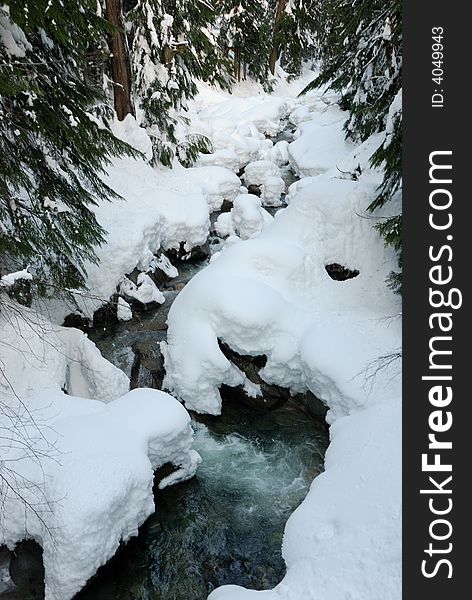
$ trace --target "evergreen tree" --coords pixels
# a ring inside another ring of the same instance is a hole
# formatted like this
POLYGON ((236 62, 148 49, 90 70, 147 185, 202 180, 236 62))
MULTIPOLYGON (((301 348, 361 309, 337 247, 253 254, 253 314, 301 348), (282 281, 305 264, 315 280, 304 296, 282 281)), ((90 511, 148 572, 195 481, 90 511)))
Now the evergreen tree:
MULTIPOLYGON (((320 75, 305 91, 326 83, 342 94, 341 106, 350 112, 345 128, 347 136, 362 142, 374 133, 388 129, 385 141, 372 158, 372 163, 384 169, 384 179, 376 198, 368 209, 372 212, 401 194, 401 73, 402 17, 400 0, 324 0, 323 8, 330 20, 319 34, 323 67, 320 75)), ((401 215, 394 215, 380 223, 378 227, 386 242, 397 250, 401 268, 401 215)), ((399 291, 401 287, 401 273, 391 273, 391 286, 399 291)))
POLYGON ((99 46, 100 38, 107 30, 106 21, 97 15, 95 0, 83 0, 79 3, 68 3, 66 8, 61 0, 5 0, 0 11, 0 271, 8 271, 20 266, 30 265, 42 292, 49 285, 62 289, 84 286, 83 266, 86 260, 94 260, 94 248, 103 241, 103 232, 90 208, 103 198, 111 198, 115 195, 103 182, 100 176, 109 158, 131 149, 115 138, 93 113, 93 108, 101 99, 100 91, 92 87, 85 76, 85 59, 90 48, 99 46))
POLYGON ((111 70, 115 111, 119 120, 123 120, 127 114, 135 114, 132 98, 132 84, 131 69, 127 39, 123 19, 122 0, 105 0, 105 12, 107 20, 113 28, 110 32, 109 37, 109 43, 111 70))
POLYGON ((209 2, 201 0, 139 0, 127 16, 133 41, 132 54, 132 65, 135 82, 135 94, 143 115, 142 122, 153 141, 155 160, 171 167, 174 155, 187 167, 197 158, 199 151, 209 151, 209 142, 203 137, 188 132, 188 121, 184 116, 188 100, 197 94, 197 79, 228 88, 230 81, 228 70, 228 62, 218 47, 215 31, 216 12, 209 2))
POLYGON ((272 0, 272 9, 275 15, 274 21, 272 47, 270 59, 270 71, 275 74, 275 63, 280 58, 283 69, 293 76, 299 75, 304 61, 315 58, 317 44, 317 32, 322 21, 319 5, 319 0, 272 0))
POLYGON ((267 89, 271 89, 271 75, 269 66, 273 29, 272 13, 268 0, 218 0, 217 5, 220 13, 219 26, 220 30, 219 43, 225 52, 231 56, 233 63, 233 73, 236 80, 240 81, 248 76, 264 85, 267 89))

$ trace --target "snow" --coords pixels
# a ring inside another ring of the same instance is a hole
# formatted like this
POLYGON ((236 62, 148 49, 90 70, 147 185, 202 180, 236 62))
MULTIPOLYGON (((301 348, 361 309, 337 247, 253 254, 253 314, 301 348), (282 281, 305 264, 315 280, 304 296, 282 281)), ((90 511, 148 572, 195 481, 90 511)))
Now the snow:
MULTIPOLYGON (((326 458, 326 472, 314 480, 309 495, 287 522, 282 551, 287 565, 287 575, 274 590, 254 591, 227 585, 212 592, 208 600, 247 600, 256 596, 276 600, 397 600, 401 594, 401 454, 400 450, 401 386, 398 360, 381 367, 380 357, 397 354, 401 346, 400 301, 386 286, 385 279, 396 264, 393 251, 385 247, 366 212, 381 180, 381 174, 370 166, 369 158, 385 137, 379 133, 358 147, 344 140, 343 126, 347 116, 333 102, 333 98, 317 91, 297 106, 295 100, 279 102, 279 107, 290 105, 289 119, 298 126, 295 141, 286 148, 292 168, 303 178, 290 188, 288 208, 278 211, 274 219, 259 231, 257 226, 242 233, 236 217, 245 199, 235 199, 232 211, 218 217, 217 232, 229 236, 222 251, 214 255, 209 265, 195 276, 178 296, 169 313, 167 342, 161 345, 165 359, 167 388, 192 410, 219 415, 221 408, 220 385, 243 386, 251 396, 259 390, 219 349, 219 339, 242 355, 267 355, 267 361, 260 373, 264 380, 299 392, 310 390, 327 404, 331 441, 326 458), (324 267, 334 262, 360 272, 357 277, 344 281, 332 280, 324 267)), ((277 174, 281 160, 267 161, 267 153, 245 167, 245 184, 261 184, 277 174)), ((253 198, 242 211, 242 222, 256 226, 258 206, 253 198)), ((219 106, 220 116, 228 120, 230 115, 219 106)), ((227 137, 227 147, 233 147, 233 141, 227 137)))
MULTIPOLYGON (((124 276, 130 274, 137 268, 145 273, 159 266, 156 262, 156 255, 168 249, 179 249, 182 242, 186 251, 205 243, 209 234, 209 213, 220 208, 224 200, 233 201, 239 193, 241 183, 238 177, 226 168, 215 166, 188 169, 176 164, 172 170, 152 167, 143 158, 117 158, 108 169, 105 181, 123 198, 114 202, 111 209, 107 201, 93 208, 98 221, 106 231, 106 243, 97 249, 98 264, 86 263, 88 293, 76 294, 76 300, 84 315, 91 318, 94 312, 109 300, 123 281, 124 276)), ((146 132, 138 126, 133 117, 128 115, 121 125, 113 125, 116 134, 119 130, 125 139, 144 152, 146 132)), ((158 292, 154 291, 153 301, 161 302, 158 292)), ((61 314, 62 318, 71 310, 64 307, 61 314)), ((148 281, 145 287, 151 296, 151 287, 148 281)))
POLYGON ((232 173, 226 168, 218 166, 200 166, 202 167, 186 169, 186 176, 189 177, 193 185, 200 185, 207 199, 210 210, 213 211, 220 209, 224 199, 232 202, 239 192, 241 183, 236 174, 232 173))
POLYGON ((26 56, 26 52, 32 50, 32 46, 28 41, 23 31, 14 23, 10 19, 9 14, 10 10, 8 6, 2 5, 0 8, 0 42, 8 55, 15 58, 23 58, 26 56))
POLYGON ((138 528, 155 509, 152 491, 154 469, 171 462, 178 469, 160 484, 164 486, 191 477, 197 468, 199 457, 192 449, 193 435, 188 414, 181 404, 165 393, 153 390, 135 390, 128 393, 129 381, 125 375, 102 358, 94 344, 80 331, 54 326, 39 315, 15 304, 4 304, 0 316, 1 325, 0 362, 12 386, 3 378, 0 389, 0 429, 8 436, 2 440, 2 498, 5 510, 0 531, 0 542, 12 549, 21 539, 34 539, 42 546, 45 571, 45 600, 70 600, 86 582, 116 551, 121 541, 137 534, 138 528), (5 479, 12 481, 12 474, 6 470, 15 458, 15 479, 18 490, 33 509, 28 508, 5 484, 5 479), (21 428, 11 428, 12 421, 21 424, 21 428))
POLYGON ((120 321, 128 321, 133 318, 133 314, 130 305, 121 297, 119 297, 117 303, 117 316, 120 321))
POLYGON ((337 107, 333 105, 324 108, 323 112, 313 111, 311 119, 300 124, 298 130, 298 138, 289 146, 288 150, 290 163, 295 172, 302 178, 320 174, 335 166, 337 161, 350 151, 353 146, 344 139, 343 128, 347 116, 337 107))
MULTIPOLYGON (((131 116, 113 125, 114 133, 137 148, 144 157, 113 160, 104 179, 124 199, 94 207, 98 221, 107 232, 105 245, 98 249, 98 265, 86 264, 88 293, 76 295, 84 315, 89 316, 118 292, 118 319, 127 320, 133 316, 128 301, 161 302, 165 299, 149 274, 158 267, 171 278, 179 274, 164 252, 182 246, 188 251, 207 242, 211 213, 228 201, 233 207, 216 219, 216 232, 226 239, 222 250, 180 291, 169 313, 167 342, 161 345, 165 360, 167 389, 192 410, 214 414, 221 412, 220 385, 243 386, 249 396, 260 394, 259 388, 220 352, 219 339, 241 354, 268 356, 261 374, 264 380, 299 392, 310 390, 328 405, 331 441, 326 457, 326 472, 316 478, 306 499, 288 521, 282 549, 288 572, 276 589, 257 592, 229 585, 211 593, 210 600, 247 600, 257 595, 273 600, 397 600, 400 596, 400 472, 400 380, 396 361, 380 369, 379 357, 397 353, 401 345, 399 300, 388 289, 384 281, 394 266, 394 253, 385 247, 366 212, 380 182, 380 173, 368 163, 372 154, 387 138, 380 133, 358 146, 345 141, 343 128, 347 115, 337 107, 333 94, 316 91, 297 99, 312 74, 293 83, 279 82, 272 96, 246 81, 229 95, 200 84, 201 94, 188 104, 193 130, 210 138, 215 152, 201 156, 192 170, 176 164, 172 170, 150 167, 150 139, 131 116), (288 189, 287 206, 272 218, 263 206, 278 206, 285 187, 280 168, 288 164, 302 178, 288 189), (360 273, 347 281, 333 281, 324 267, 334 262, 360 273), (296 128, 294 143, 272 140, 289 122, 296 128), (261 186, 261 198, 248 193, 235 173, 243 169, 245 185, 261 186)), ((160 484, 167 485, 192 476, 200 459, 192 449, 192 434, 186 409, 166 393, 148 390, 129 391, 128 377, 103 359, 95 346, 79 331, 58 327, 45 318, 13 303, 1 310, 0 363, 14 386, 15 396, 6 381, 0 388, 0 427, 5 428, 17 413, 29 422, 26 430, 38 450, 55 451, 40 467, 32 458, 21 462, 22 474, 36 484, 27 492, 35 505, 47 498, 42 522, 10 495, 0 541, 12 547, 24 537, 36 539, 44 549, 47 600, 69 600, 114 553, 120 541, 128 539, 153 510, 152 470, 169 461, 178 469, 160 484), (43 438, 30 420, 32 413, 40 427, 43 438)), ((399 97, 392 106, 387 140, 400 102, 399 97)), ((50 305, 52 321, 61 320, 60 310, 50 305)), ((19 452, 12 446, 3 452, 19 452)))
POLYGON ((285 182, 281 177, 277 176, 268 176, 265 180, 261 187, 261 195, 263 202, 264 206, 272 207, 276 207, 282 205, 281 196, 285 189, 285 182))
POLYGON ((140 273, 137 278, 137 283, 135 284, 125 276, 119 287, 120 293, 127 297, 138 301, 145 305, 151 303, 157 303, 161 304, 165 302, 165 298, 162 292, 157 287, 148 274, 144 273, 140 273))
POLYGON ((253 185, 259 186, 265 183, 269 177, 280 177, 280 169, 276 164, 268 160, 260 160, 249 163, 246 167, 244 174, 244 179, 246 186, 253 185))
POLYGON ((13 286, 17 281, 24 280, 29 281, 33 279, 32 275, 27 269, 23 269, 23 270, 7 274, 0 277, 0 287, 8 288, 13 286))
POLYGON ((216 232, 222 237, 237 235, 241 239, 248 239, 256 235, 261 232, 264 226, 272 220, 271 215, 261 207, 261 201, 257 196, 250 194, 241 194, 234 200, 233 207, 229 213, 222 213, 218 218, 216 222, 216 232))
POLYGON ((144 128, 138 126, 134 117, 129 113, 121 122, 116 119, 112 122, 112 131, 115 136, 121 140, 127 143, 143 154, 147 160, 152 160, 153 154, 152 143, 144 128))

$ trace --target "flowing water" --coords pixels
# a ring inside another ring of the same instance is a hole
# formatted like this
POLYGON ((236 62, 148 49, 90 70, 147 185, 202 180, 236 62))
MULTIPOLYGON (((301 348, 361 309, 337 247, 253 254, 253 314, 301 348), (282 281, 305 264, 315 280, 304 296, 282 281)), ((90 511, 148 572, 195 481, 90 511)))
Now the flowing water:
MULTIPOLYGON (((162 490, 154 489, 157 510, 140 529, 139 535, 121 547, 113 559, 96 574, 75 600, 204 600, 215 587, 226 584, 236 584, 255 589, 267 589, 277 585, 286 570, 280 551, 286 520, 306 495, 311 481, 322 471, 324 454, 328 444, 328 432, 324 420, 313 418, 291 400, 271 411, 260 412, 227 398, 220 417, 194 417, 195 447, 203 459, 196 476, 190 481, 162 490)), ((139 319, 98 329, 91 336, 106 358, 130 375, 135 357, 132 346, 136 343, 153 346, 166 338, 166 321, 169 308, 180 290, 208 261, 179 263, 179 276, 162 289, 167 302, 155 310, 143 313, 139 319)), ((16 561, 26 563, 16 582, 20 586, 4 593, 0 577, 0 596, 2 600, 33 600, 43 598, 40 548, 27 546, 16 561), (34 578, 28 578, 33 571, 32 564, 41 567, 34 578)), ((287 167, 282 171, 288 187, 296 178, 287 167)), ((218 250, 222 242, 213 234, 210 239, 211 250, 218 250)), ((142 386, 150 384, 141 374, 138 384, 142 386)), ((0 562, 0 576, 6 567, 0 562)), ((290 139, 290 133, 279 139, 290 139)))
POLYGON ((76 600, 204 600, 212 589, 220 585, 233 583, 256 589, 267 589, 277 584, 285 574, 281 546, 285 521, 306 495, 310 482, 322 469, 324 453, 328 442, 326 428, 293 407, 286 407, 261 414, 234 404, 226 404, 222 417, 194 420, 196 436, 195 446, 204 459, 195 479, 155 493, 157 511, 141 528, 139 536, 126 545, 78 596, 76 600))

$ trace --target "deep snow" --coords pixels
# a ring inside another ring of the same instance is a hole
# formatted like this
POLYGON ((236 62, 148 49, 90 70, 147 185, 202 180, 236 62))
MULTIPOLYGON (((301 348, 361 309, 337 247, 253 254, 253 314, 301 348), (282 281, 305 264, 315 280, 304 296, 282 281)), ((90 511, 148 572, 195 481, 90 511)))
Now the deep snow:
MULTIPOLYGON (((227 199, 234 207, 217 219, 216 230, 227 238, 223 248, 180 294, 170 310, 168 343, 164 345, 169 390, 190 409, 217 414, 222 406, 218 386, 243 384, 251 396, 260 390, 219 351, 218 338, 242 354, 264 354, 269 358, 261 373, 265 380, 299 391, 310 389, 328 404, 332 441, 326 457, 326 472, 315 479, 308 497, 288 521, 282 550, 289 571, 275 591, 255 592, 229 586, 213 591, 211 600, 244 600, 257 594, 273 600, 398 600, 400 593, 400 386, 397 361, 376 373, 378 357, 397 353, 400 346, 399 300, 386 287, 385 278, 394 265, 393 253, 385 249, 366 211, 381 177, 367 162, 384 137, 381 133, 358 147, 343 140, 343 116, 333 95, 318 91, 296 98, 311 75, 290 84, 282 81, 273 96, 245 83, 232 96, 201 86, 201 94, 190 105, 193 128, 211 138, 216 152, 202 156, 195 168, 154 169, 143 159, 119 159, 111 166, 106 180, 124 199, 96 207, 97 219, 107 231, 107 244, 99 248, 99 265, 87 265, 89 293, 76 298, 88 318, 118 290, 123 295, 160 301, 163 297, 147 273, 155 267, 156 252, 185 245, 186 251, 207 241, 211 214, 227 199), (302 179, 290 188, 287 208, 280 209, 273 219, 262 207, 280 205, 281 169, 287 162, 302 179), (324 268, 334 262, 360 273, 348 281, 333 281, 324 268), (245 184, 261 186, 261 199, 247 193, 235 173, 247 166, 245 184), (287 126, 295 128, 295 141, 291 144, 269 140, 287 126), (141 280, 134 290, 125 277, 138 268, 141 280)), ((81 332, 56 326, 71 309, 50 302, 47 319, 13 304, 9 313, 2 308, 0 355, 10 379, 0 387, 2 403, 1 428, 20 412, 27 421, 33 413, 41 428, 26 428, 40 450, 57 449, 41 468, 33 459, 22 461, 21 469, 35 482, 32 501, 44 503, 43 523, 30 513, 26 520, 17 499, 9 498, 0 538, 11 547, 25 536, 38 540, 44 547, 47 600, 68 600, 115 551, 120 539, 128 539, 154 508, 151 491, 152 469, 170 460, 181 469, 175 478, 192 476, 198 464, 186 410, 167 394, 155 391, 128 392, 128 378, 104 360, 95 347, 81 332)), ((149 138, 130 116, 114 131, 149 156, 149 138)), ((131 317, 128 303, 121 297, 118 308, 122 320, 131 317)))
POLYGON ((121 371, 102 358, 94 344, 81 331, 55 326, 41 316, 18 305, 3 303, 0 315, 0 363, 3 376, 0 385, 0 420, 2 496, 2 521, 0 525, 0 543, 12 548, 23 539, 34 539, 42 546, 45 571, 45 600, 67 600, 73 597, 93 574, 116 552, 120 542, 136 534, 139 527, 154 510, 152 487, 154 470, 169 461, 178 469, 160 485, 166 485, 193 476, 200 458, 192 449, 193 437, 189 416, 183 406, 167 394, 154 390, 135 390, 129 393, 129 380, 121 371))
MULTIPOLYGON (((383 217, 379 212, 373 219, 367 211, 382 177, 369 166, 369 158, 385 136, 380 133, 358 147, 345 141, 342 129, 345 116, 334 102, 336 98, 318 91, 300 100, 279 102, 289 122, 297 125, 296 140, 287 147, 287 156, 293 169, 302 179, 290 188, 288 208, 279 211, 260 233, 244 242, 226 244, 209 265, 188 284, 170 308, 168 342, 162 345, 166 361, 166 386, 193 410, 218 414, 221 408, 220 385, 243 385, 249 395, 258 395, 259 389, 219 350, 219 339, 241 354, 268 356, 260 375, 268 382, 288 387, 295 392, 309 389, 328 404, 332 440, 326 456, 326 472, 314 480, 309 496, 288 521, 282 551, 288 567, 287 577, 272 591, 254 592, 228 585, 211 593, 210 600, 245 600, 253 596, 288 600, 397 600, 401 597, 400 446, 400 366, 398 360, 382 361, 381 357, 397 355, 401 344, 399 299, 386 287, 385 279, 395 265, 393 253, 386 248, 372 225, 383 217), (332 281, 324 267, 334 263, 360 272, 356 278, 345 281, 332 281)), ((259 184, 266 175, 274 176, 277 164, 258 161, 247 167, 246 184, 259 184)), ((237 123, 244 119, 232 98, 213 108, 213 114, 232 115, 237 123)), ((218 219, 220 233, 238 233, 233 214, 218 219)), ((219 138, 223 139, 222 128, 231 129, 231 125, 220 122, 219 138)))

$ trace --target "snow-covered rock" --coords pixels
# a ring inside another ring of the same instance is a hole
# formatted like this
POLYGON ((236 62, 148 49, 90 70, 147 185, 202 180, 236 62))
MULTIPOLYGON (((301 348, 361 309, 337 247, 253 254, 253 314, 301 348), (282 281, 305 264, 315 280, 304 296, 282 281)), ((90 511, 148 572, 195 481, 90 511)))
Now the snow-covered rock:
MULTIPOLYGON (((303 179, 290 188, 290 205, 277 213, 276 218, 257 235, 241 242, 232 211, 219 220, 219 226, 229 234, 224 251, 214 255, 209 266, 194 277, 174 302, 169 314, 168 342, 162 346, 166 367, 166 385, 193 410, 218 414, 221 408, 220 385, 243 386, 249 396, 259 393, 243 372, 221 352, 218 339, 243 355, 265 355, 268 360, 259 373, 265 381, 299 392, 310 390, 327 404, 331 435, 324 473, 315 479, 309 495, 288 521, 282 548, 288 573, 275 590, 255 591, 227 585, 212 592, 210 600, 249 600, 260 596, 272 600, 397 600, 401 595, 401 414, 399 364, 393 361, 378 371, 379 357, 397 354, 401 341, 399 300, 386 287, 385 278, 395 265, 393 252, 385 247, 371 220, 363 218, 381 180, 379 172, 367 165, 378 139, 372 138, 357 148, 343 139, 344 114, 328 100, 316 98, 291 115, 300 128, 297 140, 288 146, 290 164, 303 179), (325 267, 336 263, 360 274, 344 282, 331 279, 325 267)), ((257 185, 280 174, 249 164, 246 168, 246 185, 257 185)))
POLYGON ((265 180, 261 187, 261 196, 262 202, 264 206, 275 207, 282 205, 281 196, 285 189, 285 183, 283 179, 279 176, 268 176, 265 180))
POLYGON ((241 159, 240 157, 234 148, 217 149, 214 153, 208 154, 201 154, 197 164, 200 166, 218 166, 226 168, 233 172, 238 172, 241 165, 241 159))
POLYGON ((123 321, 128 321, 133 318, 133 314, 130 306, 123 298, 119 297, 117 303, 117 316, 118 320, 123 321))
POLYGON ((139 273, 136 284, 126 277, 124 277, 119 287, 119 292, 129 299, 135 300, 144 305, 155 303, 161 304, 165 302, 165 297, 148 274, 144 273, 139 273))
POLYGON ((289 144, 286 140, 282 140, 278 142, 274 146, 267 151, 266 158, 274 163, 279 167, 281 167, 289 163, 289 159, 288 150, 289 144))
POLYGON ((261 201, 257 196, 250 194, 240 194, 234 201, 232 210, 228 213, 222 213, 218 218, 216 222, 216 231, 222 237, 226 237, 236 235, 241 239, 248 239, 260 233, 265 225, 272 221, 272 216, 262 208, 261 201))
POLYGON ((154 469, 166 463, 174 464, 177 470, 160 484, 164 486, 193 476, 200 458, 192 449, 193 435, 188 414, 181 404, 165 393, 154 390, 136 390, 128 392, 129 380, 122 372, 103 359, 94 345, 81 331, 54 326, 31 310, 3 302, 0 317, 1 330, 0 355, 2 374, 0 381, 0 431, 9 431, 9 439, 0 442, 2 475, 1 490, 5 518, 0 529, 0 543, 12 548, 22 539, 34 539, 42 546, 45 572, 45 600, 70 600, 116 551, 121 541, 136 534, 140 525, 155 510, 152 491, 154 469))
POLYGON ((239 178, 232 172, 228 169, 220 166, 203 166, 186 170, 185 175, 193 183, 200 186, 207 199, 210 211, 214 211, 220 209, 224 200, 232 202, 239 192, 241 183, 239 178))
POLYGON ((252 185, 259 186, 263 185, 269 177, 280 177, 280 168, 273 162, 269 160, 260 160, 249 163, 246 167, 244 174, 244 179, 246 186, 252 185))

